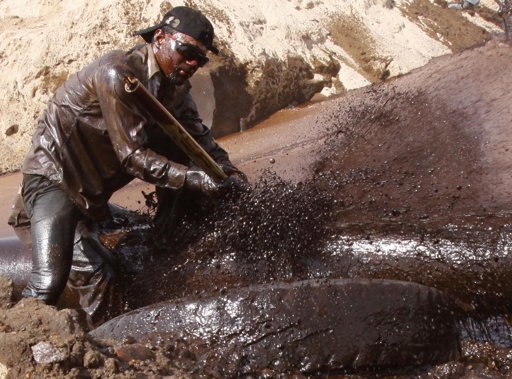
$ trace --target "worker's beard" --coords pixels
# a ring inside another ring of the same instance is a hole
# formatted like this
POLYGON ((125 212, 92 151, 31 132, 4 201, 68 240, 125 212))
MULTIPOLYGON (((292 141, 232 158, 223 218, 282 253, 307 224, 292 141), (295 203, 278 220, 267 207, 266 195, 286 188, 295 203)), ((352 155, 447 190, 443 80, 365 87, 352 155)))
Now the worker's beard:
POLYGON ((173 70, 169 76, 168 74, 168 79, 170 83, 177 85, 181 85, 192 76, 194 72, 188 66, 186 67, 182 67, 178 66, 173 68, 173 70))

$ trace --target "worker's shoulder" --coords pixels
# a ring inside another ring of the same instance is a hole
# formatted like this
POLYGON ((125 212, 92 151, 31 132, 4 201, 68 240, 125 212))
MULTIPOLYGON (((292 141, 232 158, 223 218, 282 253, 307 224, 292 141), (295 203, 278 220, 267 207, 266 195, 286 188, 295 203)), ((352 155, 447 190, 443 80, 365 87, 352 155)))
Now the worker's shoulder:
POLYGON ((134 75, 137 70, 133 65, 128 58, 128 52, 121 50, 112 50, 99 57, 90 63, 81 70, 71 77, 69 83, 77 83, 83 85, 92 90, 93 89, 98 93, 111 93, 115 92, 120 93, 124 93, 124 77, 134 75))
POLYGON ((133 71, 133 66, 126 51, 120 50, 113 50, 101 56, 96 62, 96 65, 98 72, 108 76, 118 76, 119 74, 124 75, 132 71, 133 71))

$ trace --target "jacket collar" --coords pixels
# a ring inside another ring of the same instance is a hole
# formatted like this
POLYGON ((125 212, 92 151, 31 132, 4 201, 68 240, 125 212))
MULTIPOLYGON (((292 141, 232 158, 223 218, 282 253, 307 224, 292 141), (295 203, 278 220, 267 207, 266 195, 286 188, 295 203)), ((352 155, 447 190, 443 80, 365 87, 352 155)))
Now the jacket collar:
POLYGON ((140 69, 144 70, 144 65, 146 68, 145 72, 147 79, 150 79, 158 73, 161 73, 159 66, 150 44, 146 44, 144 45, 138 45, 128 51, 128 54, 134 56, 138 57, 142 65, 135 63, 140 69))
POLYGON ((145 45, 147 60, 148 78, 150 79, 157 73, 161 72, 157 61, 152 48, 150 44, 145 45))
POLYGON ((130 51, 129 54, 133 54, 139 58, 135 60, 141 63, 135 63, 139 68, 142 75, 139 79, 142 79, 147 89, 156 97, 160 100, 163 95, 165 78, 159 66, 150 44, 146 44, 137 46, 130 51))

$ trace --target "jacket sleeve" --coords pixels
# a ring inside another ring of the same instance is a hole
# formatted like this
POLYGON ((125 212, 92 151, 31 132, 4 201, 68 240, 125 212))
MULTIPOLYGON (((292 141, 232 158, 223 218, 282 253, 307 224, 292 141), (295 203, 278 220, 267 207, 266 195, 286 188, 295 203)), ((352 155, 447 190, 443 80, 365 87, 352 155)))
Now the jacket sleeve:
POLYGON ((188 90, 191 86, 188 86, 185 94, 177 99, 172 110, 173 113, 178 120, 193 137, 203 148, 226 172, 229 176, 233 172, 240 172, 230 161, 228 153, 215 141, 209 128, 203 124, 201 119, 198 114, 197 107, 188 90))
POLYGON ((124 75, 130 73, 123 67, 111 67, 97 73, 95 80, 95 86, 99 102, 109 136, 119 160, 125 172, 130 175, 161 187, 177 189, 182 187, 185 181, 186 167, 171 161, 147 147, 148 141, 147 133, 144 128, 147 122, 145 114, 133 97, 124 90, 124 75))

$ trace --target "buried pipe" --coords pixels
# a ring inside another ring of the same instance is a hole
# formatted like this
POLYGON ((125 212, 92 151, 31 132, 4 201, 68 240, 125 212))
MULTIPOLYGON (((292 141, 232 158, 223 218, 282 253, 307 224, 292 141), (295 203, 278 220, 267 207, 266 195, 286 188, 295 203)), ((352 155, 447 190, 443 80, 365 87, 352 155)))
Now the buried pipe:
MULTIPOLYGON (((256 372, 268 368, 280 372, 323 372, 347 369, 376 368, 398 368, 406 366, 439 363, 456 359, 459 355, 459 341, 457 321, 458 309, 447 296, 435 289, 414 283, 385 280, 323 279, 259 285, 230 290, 219 296, 191 298, 154 304, 125 314, 106 322, 89 334, 95 338, 125 341, 130 339, 167 346, 171 344, 178 354, 180 349, 188 354, 179 354, 185 367, 207 373, 220 372, 225 376, 256 372)), ((18 300, 30 274, 31 264, 30 250, 17 238, 0 239, 0 274, 13 280, 14 298, 18 300)))
POLYGON ((91 337, 110 340, 149 343, 173 350, 183 367, 199 372, 229 377, 270 369, 280 373, 289 372, 315 373, 349 369, 380 368, 395 368, 443 362, 458 358, 459 344, 456 322, 456 308, 450 300, 438 290, 413 283, 385 280, 364 280, 324 279, 250 286, 228 291, 222 295, 204 298, 194 298, 163 302, 133 311, 111 320, 89 333, 91 337))
POLYGON ((30 249, 26 246, 16 237, 0 238, 0 276, 11 279, 13 284, 13 298, 18 301, 21 297, 21 292, 27 283, 31 272, 32 260, 30 249))
MULTIPOLYGON (((351 275, 420 281, 443 290, 465 308, 461 313, 440 291, 419 284, 386 280, 363 280, 359 279, 310 281, 254 286, 226 293, 218 298, 206 297, 156 304, 124 315, 101 326, 91 334, 121 340, 130 336, 142 341, 177 344, 179 349, 192 352, 196 356, 207 356, 211 365, 197 370, 212 370, 215 365, 224 367, 226 375, 269 367, 278 371, 299 371, 309 372, 371 367, 393 367, 438 362, 452 359, 457 350, 457 329, 463 339, 494 340, 502 337, 508 347, 510 333, 479 337, 473 334, 487 331, 487 321, 475 325, 464 302, 477 298, 475 291, 483 286, 481 282, 473 284, 477 268, 499 276, 487 278, 488 285, 497 286, 506 282, 500 277, 510 272, 506 251, 501 252, 502 259, 486 268, 487 255, 480 261, 470 254, 473 250, 461 241, 436 240, 432 245, 424 238, 416 242, 423 249, 430 249, 437 259, 421 259, 410 246, 416 239, 399 235, 394 241, 387 229, 383 241, 373 236, 371 246, 358 234, 341 238, 340 245, 325 247, 325 254, 310 263, 311 267, 333 276, 344 275, 342 267, 351 267, 351 275), (453 251, 464 251, 463 259, 469 264, 454 269, 450 263, 439 261, 439 253, 451 257, 453 251), (428 340, 432 333, 445 340, 441 346, 428 340), (332 325, 336 327, 322 329, 316 325, 332 325), (457 320, 466 321, 467 325, 455 325, 457 320), (440 275, 430 277, 435 269, 440 275), (169 323, 162 329, 160 321, 169 323), (415 290, 419 296, 410 297, 415 290), (414 345, 422 352, 416 353, 414 345)), ((14 297, 18 299, 30 275, 31 261, 30 252, 18 238, 0 239, 0 275, 10 278, 14 284, 14 297)), ((505 228, 498 231, 499 238, 484 238, 479 234, 480 243, 492 241, 499 246, 509 230, 505 228)), ((492 287, 481 296, 483 301, 492 300, 492 287)), ((244 270, 243 262, 236 262, 229 271, 244 270)), ((67 298, 59 305, 68 307, 67 298)), ((192 366, 200 363, 184 362, 192 366)), ((195 267, 203 277, 200 267, 195 267)))
MULTIPOLYGON (((453 359, 458 353, 458 330, 464 340, 477 338, 463 326, 456 324, 457 320, 465 320, 467 309, 461 312, 439 291, 419 284, 388 280, 331 279, 253 286, 229 292, 219 297, 187 298, 180 301, 162 303, 143 308, 110 321, 90 334, 98 337, 121 340, 131 336, 138 340, 166 344, 171 343, 196 356, 208 356, 209 367, 198 367, 200 371, 223 367, 225 374, 256 371, 266 367, 279 371, 325 372, 346 369, 395 367, 440 362, 453 359), (433 334, 441 339, 432 341, 433 334)), ((398 277, 400 272, 410 274, 402 280, 420 281, 424 278, 420 272, 432 269, 432 262, 424 261, 403 252, 398 256, 388 258, 368 256, 357 243, 342 242, 350 251, 326 251, 332 259, 325 262, 330 268, 332 276, 334 267, 343 267, 347 265, 337 259, 340 255, 360 259, 365 269, 352 261, 349 265, 354 271, 363 270, 360 275, 373 276, 381 273, 387 277, 398 277), (368 259, 357 258, 357 254, 367 255, 368 259)), ((29 250, 16 238, 0 239, 0 275, 10 278, 14 285, 14 298, 18 300, 30 274, 31 259, 29 250)), ((442 288, 460 303, 459 298, 465 292, 460 289, 445 289, 438 279, 429 285, 442 288)), ((444 276, 452 282, 462 274, 458 271, 448 270, 444 276)), ((472 281, 465 276, 456 281, 467 284, 472 281)), ((71 306, 66 297, 60 306, 71 306)), ((471 324, 485 331, 487 325, 471 324)), ((386 252, 385 244, 373 243, 386 252)), ((201 363, 190 361, 183 364, 193 366, 201 363)), ((441 250, 442 243, 436 243, 437 252, 441 250)), ((430 246, 423 239, 422 246, 430 246)), ((393 250, 398 247, 395 240, 393 250)), ((321 266, 312 265, 321 270, 321 266)))

